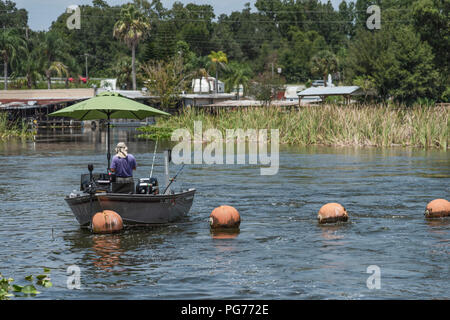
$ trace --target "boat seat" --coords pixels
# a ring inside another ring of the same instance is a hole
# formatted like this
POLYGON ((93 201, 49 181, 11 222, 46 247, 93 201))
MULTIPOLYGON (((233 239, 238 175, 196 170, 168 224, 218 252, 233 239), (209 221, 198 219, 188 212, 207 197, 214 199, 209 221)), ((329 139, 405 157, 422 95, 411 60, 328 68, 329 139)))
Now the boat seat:
POLYGON ((112 193, 119 193, 130 194, 134 193, 135 187, 134 182, 126 183, 119 183, 113 182, 112 185, 112 193))

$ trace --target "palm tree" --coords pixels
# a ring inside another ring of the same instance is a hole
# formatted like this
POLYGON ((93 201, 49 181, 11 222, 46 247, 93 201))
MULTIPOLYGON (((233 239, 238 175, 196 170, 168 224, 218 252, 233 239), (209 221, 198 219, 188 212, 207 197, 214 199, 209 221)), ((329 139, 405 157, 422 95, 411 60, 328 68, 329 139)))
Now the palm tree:
POLYGON ((226 65, 228 62, 227 56, 224 52, 220 51, 217 52, 213 51, 207 56, 210 60, 208 64, 209 69, 213 71, 215 71, 216 75, 215 84, 215 89, 216 95, 218 92, 218 78, 219 68, 224 69, 226 69, 226 65))
POLYGON ((47 82, 48 89, 51 89, 51 76, 53 72, 57 73, 60 77, 63 73, 68 76, 68 69, 66 65, 60 61, 65 60, 69 57, 68 56, 66 48, 66 44, 58 33, 50 31, 41 35, 40 44, 39 50, 42 52, 41 60, 42 59, 41 63, 47 82))
POLYGON ((25 48, 25 42, 17 33, 14 29, 8 29, 0 31, 0 55, 3 61, 4 69, 4 90, 7 90, 8 78, 8 63, 16 59, 18 52, 25 48))
POLYGON ((245 95, 248 90, 249 84, 251 77, 251 70, 249 66, 244 64, 234 63, 230 63, 229 68, 229 72, 228 76, 225 81, 228 90, 232 90, 237 88, 237 99, 239 99, 239 95, 240 85, 242 85, 244 90, 243 95, 245 95))
POLYGON ((45 72, 47 80, 48 88, 49 89, 51 89, 51 74, 56 73, 58 77, 62 77, 63 73, 67 78, 69 76, 68 67, 61 62, 59 61, 54 61, 48 68, 45 72))
POLYGON ((30 50, 28 47, 26 53, 21 59, 20 68, 22 74, 25 75, 27 82, 27 86, 30 90, 33 84, 41 77, 40 71, 41 69, 41 65, 39 59, 39 52, 36 50, 30 50))
POLYGON ((41 76, 40 72, 42 69, 42 60, 40 59, 41 53, 38 46, 38 39, 33 36, 26 40, 26 45, 24 49, 19 52, 17 60, 21 61, 19 62, 17 70, 12 75, 21 75, 25 76, 28 89, 31 89, 32 87, 41 76))
POLYGON ((136 90, 136 73, 135 62, 136 60, 135 55, 136 47, 145 37, 147 33, 151 26, 148 20, 141 12, 137 10, 135 6, 129 3, 126 7, 122 8, 120 15, 120 19, 115 23, 113 32, 113 36, 124 42, 132 51, 132 80, 133 90, 136 90))
POLYGON ((132 63, 130 57, 125 55, 118 57, 115 59, 116 63, 113 68, 113 71, 117 79, 117 83, 120 88, 124 87, 124 86, 128 89, 132 87, 132 63))
POLYGON ((312 57, 311 62, 311 69, 312 73, 316 74, 320 74, 323 78, 325 87, 326 86, 328 74, 332 74, 338 70, 338 64, 336 56, 331 52, 327 50, 322 50, 312 57))

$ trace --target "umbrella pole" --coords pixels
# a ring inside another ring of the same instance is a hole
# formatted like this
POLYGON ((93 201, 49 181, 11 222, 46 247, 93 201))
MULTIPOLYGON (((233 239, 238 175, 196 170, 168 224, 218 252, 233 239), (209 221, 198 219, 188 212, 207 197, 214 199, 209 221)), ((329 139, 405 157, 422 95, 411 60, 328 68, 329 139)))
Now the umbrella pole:
POLYGON ((110 172, 110 161, 111 157, 110 148, 110 115, 108 112, 107 117, 108 115, 107 130, 107 157, 108 165, 107 172, 110 172))

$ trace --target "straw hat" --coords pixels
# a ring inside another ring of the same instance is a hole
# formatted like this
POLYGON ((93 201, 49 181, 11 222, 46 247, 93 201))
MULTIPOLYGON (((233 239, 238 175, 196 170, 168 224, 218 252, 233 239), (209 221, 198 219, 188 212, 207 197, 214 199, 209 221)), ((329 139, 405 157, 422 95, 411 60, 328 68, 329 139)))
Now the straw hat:
POLYGON ((127 151, 128 149, 125 143, 123 142, 119 142, 116 147, 115 150, 116 153, 119 158, 123 158, 127 157, 127 151))

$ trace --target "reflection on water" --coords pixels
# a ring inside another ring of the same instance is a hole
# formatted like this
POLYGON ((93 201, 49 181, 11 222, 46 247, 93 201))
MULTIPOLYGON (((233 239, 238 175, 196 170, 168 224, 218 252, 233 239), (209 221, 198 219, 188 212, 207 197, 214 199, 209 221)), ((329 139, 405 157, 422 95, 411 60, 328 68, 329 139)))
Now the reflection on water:
MULTIPOLYGON (((322 236, 324 240, 337 240, 344 239, 344 235, 340 232, 343 226, 339 223, 331 225, 320 225, 320 227, 322 231, 322 236)), ((333 245, 338 245, 342 243, 341 241, 333 241, 333 245)))
MULTIPOLYGON (((234 165, 190 165, 185 167, 176 187, 195 187, 197 191, 192 209, 184 220, 163 227, 127 229, 115 235, 95 235, 80 229, 63 198, 74 189, 79 188, 80 174, 87 173, 87 163, 94 163, 94 173, 106 170, 106 136, 104 130, 76 129, 40 130, 34 140, 11 140, 0 143, 0 174, 2 181, 0 188, 0 272, 18 279, 41 271, 43 266, 51 267, 54 286, 36 298, 49 299, 294 299, 449 298, 449 245, 450 219, 425 220, 423 214, 427 202, 437 198, 450 198, 450 157, 448 152, 440 150, 419 150, 403 148, 348 148, 280 146, 280 170, 276 176, 260 176, 260 166, 246 164, 234 165), (211 231, 207 220, 212 209, 223 204, 235 206, 243 219, 238 232, 211 231), (349 223, 323 226, 317 223, 317 211, 327 202, 341 202, 349 212, 349 223), (75 264, 81 268, 82 290, 68 290, 66 268, 75 264), (379 265, 382 276, 380 290, 369 290, 366 285, 368 265, 379 265)), ((147 177, 151 169, 155 142, 138 140, 135 129, 113 128, 111 145, 124 140, 137 159, 138 165, 135 177, 147 177)), ((161 181, 164 171, 162 151, 174 143, 159 141, 154 172, 161 181)), ((181 166, 173 165, 170 172, 175 173, 181 166)))
POLYGON ((216 230, 212 229, 211 228, 210 233, 213 239, 233 239, 237 237, 239 235, 240 231, 239 229, 232 229, 228 230, 224 229, 216 230))
POLYGON ((93 245, 92 247, 94 251, 96 256, 93 260, 94 265, 99 268, 109 272, 113 271, 113 268, 119 263, 120 257, 122 253, 121 244, 121 240, 120 236, 116 235, 111 235, 95 235, 92 239, 93 245))

